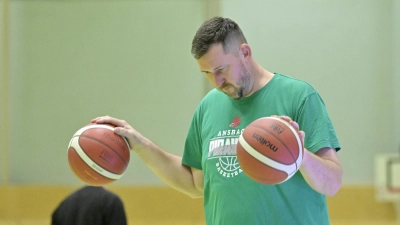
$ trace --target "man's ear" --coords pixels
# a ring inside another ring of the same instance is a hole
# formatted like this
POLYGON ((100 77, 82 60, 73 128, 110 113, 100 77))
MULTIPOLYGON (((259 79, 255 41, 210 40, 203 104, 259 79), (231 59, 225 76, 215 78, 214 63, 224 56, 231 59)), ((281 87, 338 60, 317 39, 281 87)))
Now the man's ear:
POLYGON ((243 44, 241 44, 240 47, 239 51, 244 58, 246 58, 250 57, 252 53, 251 54, 251 49, 249 45, 245 43, 243 44))

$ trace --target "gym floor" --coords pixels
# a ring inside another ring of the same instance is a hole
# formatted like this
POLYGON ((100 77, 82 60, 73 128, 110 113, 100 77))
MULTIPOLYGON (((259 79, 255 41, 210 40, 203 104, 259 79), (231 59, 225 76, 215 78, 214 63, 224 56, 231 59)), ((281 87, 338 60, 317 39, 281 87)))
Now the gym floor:
MULTIPOLYGON (((201 199, 191 199, 173 189, 166 187, 134 187, 115 186, 108 188, 116 193, 123 199, 130 225, 204 225, 204 220, 202 211, 203 207, 203 203, 201 199), (165 202, 169 202, 169 207, 165 208, 165 202)), ((0 225, 39 225, 50 224, 50 216, 55 207, 59 204, 61 200, 79 187, 35 185, 36 186, 0 186, 0 225)), ((327 199, 329 212, 331 219, 331 225, 400 225, 400 220, 396 222, 396 208, 392 202, 380 202, 375 200, 375 188, 372 186, 344 186, 341 190, 335 197, 327 199)))
MULTIPOLYGON (((332 222, 331 220, 331 225, 400 225, 400 221, 380 220, 368 220, 370 221, 362 220, 333 220, 332 222)), ((148 221, 129 221, 129 225, 203 225, 205 224, 201 222, 189 221, 150 221, 146 220, 148 221)), ((50 220, 25 220, 21 221, 0 221, 0 225, 39 225, 50 224, 50 220)))

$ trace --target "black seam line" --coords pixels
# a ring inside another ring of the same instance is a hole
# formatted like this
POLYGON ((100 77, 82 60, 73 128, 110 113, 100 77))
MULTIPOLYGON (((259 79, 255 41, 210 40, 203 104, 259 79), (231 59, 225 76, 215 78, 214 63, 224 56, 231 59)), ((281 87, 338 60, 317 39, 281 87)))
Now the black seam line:
MULTIPOLYGON (((274 137, 283 145, 284 145, 286 149, 292 157, 292 160, 293 158, 295 165, 296 163, 296 168, 298 168, 297 161, 293 154, 285 143, 282 142, 275 134, 264 128, 260 126, 254 126, 268 133, 274 137)), ((285 165, 291 165, 289 164, 278 162, 285 165)), ((301 154, 301 151, 298 153, 301 154)), ((289 129, 291 128, 286 128, 289 129)))
MULTIPOLYGON (((103 142, 93 138, 89 136, 83 135, 77 135, 74 137, 79 136, 84 137, 92 140, 102 144, 110 149, 115 153, 117 153, 115 154, 119 156, 117 157, 121 157, 120 158, 125 164, 126 166, 127 164, 127 163, 125 159, 117 152, 112 148, 110 146, 103 142)), ((88 157, 93 161, 93 160, 89 155, 88 157)), ((114 172, 108 171, 110 172, 115 174, 114 172)), ((78 143, 79 145, 79 141, 78 139, 78 143)))

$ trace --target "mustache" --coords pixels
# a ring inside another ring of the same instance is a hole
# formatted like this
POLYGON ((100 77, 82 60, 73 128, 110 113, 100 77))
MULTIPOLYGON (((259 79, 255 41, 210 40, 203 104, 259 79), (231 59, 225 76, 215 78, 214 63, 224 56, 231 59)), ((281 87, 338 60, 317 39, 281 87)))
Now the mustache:
POLYGON ((225 89, 226 88, 232 84, 224 83, 218 88, 221 90, 225 89))

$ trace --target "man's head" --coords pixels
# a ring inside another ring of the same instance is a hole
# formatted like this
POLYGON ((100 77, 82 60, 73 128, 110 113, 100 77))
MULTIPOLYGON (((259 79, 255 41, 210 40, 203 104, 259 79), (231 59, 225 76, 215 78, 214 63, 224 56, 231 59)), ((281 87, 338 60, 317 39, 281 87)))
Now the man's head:
POLYGON ((192 42, 192 47, 191 51, 194 57, 197 59, 201 58, 203 55, 207 53, 211 46, 217 44, 221 44, 225 53, 230 53, 236 55, 240 45, 247 42, 239 26, 235 22, 228 18, 216 17, 204 22, 198 30, 192 42))
POLYGON ((233 21, 227 18, 215 17, 203 23, 197 32, 192 43, 192 53, 196 59, 200 69, 215 88, 223 92, 234 99, 240 99, 249 95, 253 89, 254 83, 254 77, 250 73, 253 62, 251 58, 251 50, 239 26, 233 21))

